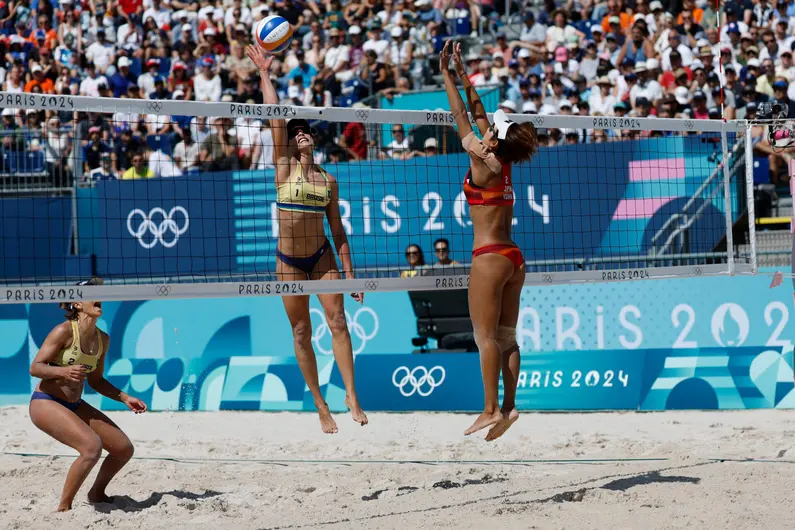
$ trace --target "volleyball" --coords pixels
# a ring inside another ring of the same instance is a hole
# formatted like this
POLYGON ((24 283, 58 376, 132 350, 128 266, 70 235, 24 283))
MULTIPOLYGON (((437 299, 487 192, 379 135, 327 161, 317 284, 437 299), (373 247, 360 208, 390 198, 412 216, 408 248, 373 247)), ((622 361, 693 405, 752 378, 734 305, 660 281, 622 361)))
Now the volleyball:
POLYGON ((293 28, 289 22, 284 18, 278 15, 271 15, 259 21, 256 25, 254 31, 254 36, 258 44, 266 53, 273 54, 279 53, 289 47, 293 37, 293 28))

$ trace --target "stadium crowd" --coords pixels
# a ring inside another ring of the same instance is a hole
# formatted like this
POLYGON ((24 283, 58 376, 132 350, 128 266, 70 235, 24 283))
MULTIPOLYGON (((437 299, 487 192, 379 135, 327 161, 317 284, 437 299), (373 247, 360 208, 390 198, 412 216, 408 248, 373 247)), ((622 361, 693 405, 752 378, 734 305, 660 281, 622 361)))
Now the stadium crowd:
MULTIPOLYGON (((0 4, 0 79, 4 91, 168 100, 262 102, 257 73, 243 48, 252 41, 252 25, 267 14, 280 14, 297 29, 291 47, 273 63, 281 98, 287 103, 311 106, 357 106, 378 104, 376 100, 439 85, 438 54, 446 38, 462 39, 467 50, 465 60, 473 85, 500 90, 500 107, 512 113, 713 119, 754 118, 760 101, 789 101, 789 117, 795 117, 795 67, 792 56, 795 45, 795 1, 787 0, 729 0, 717 6, 705 0, 569 0, 563 4, 550 0, 534 5, 510 4, 511 23, 500 17, 505 5, 493 0, 99 0, 12 0, 0 4)), ((209 120, 187 116, 150 116, 56 113, 4 109, 0 125, 4 150, 40 150, 50 172, 87 178, 134 178, 177 175, 187 171, 269 167, 272 141, 267 123, 245 118, 209 120)), ((429 156, 427 141, 411 146, 411 132, 383 139, 359 124, 349 124, 342 130, 325 131, 323 158, 334 161, 429 156)), ((645 135, 641 131, 596 130, 586 137, 581 131, 549 130, 542 139, 544 145, 631 139, 645 135)), ((769 147, 761 135, 756 147, 763 154, 769 147)))

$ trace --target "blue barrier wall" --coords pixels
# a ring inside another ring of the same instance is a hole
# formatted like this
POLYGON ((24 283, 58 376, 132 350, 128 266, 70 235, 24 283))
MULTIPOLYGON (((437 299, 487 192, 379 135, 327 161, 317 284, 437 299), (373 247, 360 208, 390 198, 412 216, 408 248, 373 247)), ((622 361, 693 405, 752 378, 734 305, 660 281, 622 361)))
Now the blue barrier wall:
MULTIPOLYGON (((531 164, 515 167, 513 178, 516 200, 513 236, 528 260, 575 258, 583 259, 647 253, 653 235, 672 214, 677 212, 716 167, 715 144, 694 136, 550 148, 540 151, 531 164)), ((96 188, 78 190, 79 248, 82 255, 95 254, 99 274, 106 277, 186 274, 222 276, 238 272, 271 273, 274 269, 276 210, 272 172, 204 173, 180 178, 100 183, 96 188), (144 223, 144 214, 164 232, 161 239, 144 223)), ((469 164, 466 154, 407 161, 371 161, 327 166, 340 182, 342 217, 351 242, 356 267, 401 268, 405 246, 417 243, 429 252, 436 237, 449 238, 454 259, 468 262, 473 230, 461 185, 469 164)), ((63 199, 1 199, 0 204, 4 245, 10 246, 35 225, 35 235, 52 246, 45 260, 28 249, 10 257, 2 270, 10 281, 31 270, 38 276, 58 278, 67 270, 70 210, 63 199), (18 233, 15 227, 35 218, 18 233)), ((691 252, 710 251, 725 232, 722 194, 717 194, 689 233, 691 252)))
MULTIPOLYGON (((524 289, 517 333, 523 355, 517 400, 522 409, 597 409, 752 408, 793 407, 792 288, 768 289, 768 276, 728 278, 698 278, 524 289)), ((200 409, 313 410, 312 403, 292 353, 291 330, 278 297, 210 300, 184 300, 106 303, 100 326, 112 336, 105 374, 120 388, 145 398, 155 410, 200 409)), ((416 324, 406 292, 368 295, 363 306, 347 301, 346 309, 356 357, 356 370, 361 402, 369 410, 477 410, 483 402, 477 354, 409 355, 416 324)), ((0 305, 0 404, 24 404, 37 381, 28 376, 28 366, 50 329, 62 320, 61 311, 53 305, 0 305)), ((330 334, 318 302, 312 298, 311 313, 321 381, 327 402, 333 410, 344 410, 344 388, 332 358, 330 334)), ((86 399, 98 406, 112 410, 120 405, 89 392, 86 399)))

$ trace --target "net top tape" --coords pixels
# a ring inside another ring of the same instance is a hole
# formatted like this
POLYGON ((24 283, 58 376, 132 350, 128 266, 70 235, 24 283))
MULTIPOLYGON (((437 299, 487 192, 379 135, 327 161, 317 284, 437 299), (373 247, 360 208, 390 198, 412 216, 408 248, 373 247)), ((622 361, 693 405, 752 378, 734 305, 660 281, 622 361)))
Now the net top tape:
MULTIPOLYGON (((388 124, 399 123, 415 125, 432 125, 455 126, 455 120, 451 112, 440 109, 434 110, 402 110, 359 108, 311 107, 284 105, 269 105, 211 102, 127 99, 0 92, 0 105, 4 108, 35 109, 39 110, 111 113, 123 112, 136 114, 271 119, 291 119, 298 118, 336 122, 350 122, 388 124)), ((693 132, 742 132, 747 126, 746 120, 703 120, 585 116, 508 114, 516 122, 531 122, 538 128, 607 129, 693 132)))

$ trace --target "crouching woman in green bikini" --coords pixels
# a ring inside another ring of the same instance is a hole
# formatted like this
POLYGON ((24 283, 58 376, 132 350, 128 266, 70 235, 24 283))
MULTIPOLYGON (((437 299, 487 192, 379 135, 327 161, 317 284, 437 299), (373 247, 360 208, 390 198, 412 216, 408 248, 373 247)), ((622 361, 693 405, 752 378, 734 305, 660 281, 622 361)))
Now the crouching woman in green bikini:
MULTIPOLYGON (((110 337, 95 325, 102 314, 102 302, 83 302, 60 305, 66 312, 66 322, 58 325, 48 335, 31 365, 30 375, 42 379, 32 396, 29 409, 31 419, 35 426, 58 441, 78 451, 79 455, 68 471, 57 511, 70 511, 75 496, 90 472, 99 460, 104 448, 108 454, 88 495, 88 501, 94 503, 113 502, 104 492, 111 480, 133 456, 133 445, 119 427, 105 415, 81 399, 85 380, 99 394, 123 403, 136 414, 148 410, 145 403, 120 391, 104 378, 104 361, 110 337)), ((97 277, 79 285, 100 285, 103 281, 97 277)))

